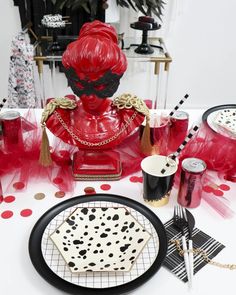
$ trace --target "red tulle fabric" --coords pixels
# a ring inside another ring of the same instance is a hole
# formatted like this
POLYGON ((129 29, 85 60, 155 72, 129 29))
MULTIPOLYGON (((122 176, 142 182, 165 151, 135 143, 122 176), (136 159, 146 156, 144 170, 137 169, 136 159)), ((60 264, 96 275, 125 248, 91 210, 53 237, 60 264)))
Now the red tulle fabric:
POLYGON ((232 177, 236 176, 236 159, 235 155, 236 145, 236 141, 230 138, 217 133, 211 129, 209 127, 207 124, 203 123, 201 127, 195 137, 188 143, 186 147, 183 151, 181 155, 181 160, 188 157, 196 157, 201 159, 205 161, 209 170, 213 170, 218 172, 218 174, 226 178, 226 179, 232 177))
MULTIPOLYGON (((142 160, 145 156, 141 153, 140 148, 139 134, 139 130, 136 130, 119 145, 113 149, 108 149, 103 151, 104 153, 114 157, 118 157, 121 163, 122 167, 122 172, 121 179, 133 173, 140 171, 140 165, 142 160), (110 151, 114 151, 117 153, 110 153, 110 151)), ((52 157, 54 163, 57 167, 56 173, 54 172, 51 178, 52 182, 56 178, 64 178, 63 174, 67 174, 67 183, 68 187, 63 188, 64 191, 73 191, 75 182, 72 176, 71 167, 73 154, 78 151, 77 147, 66 144, 61 140, 59 138, 55 138, 52 147, 53 152, 52 157)), ((62 189, 62 184, 59 188, 62 189)))
MULTIPOLYGON (((3 193, 7 193, 17 191, 23 191, 30 183, 47 182, 53 184, 58 190, 66 192, 74 192, 75 182, 72 175, 72 160, 73 154, 79 149, 76 147, 65 143, 58 138, 54 137, 50 144, 53 163, 51 167, 44 167, 40 165, 38 161, 40 152, 41 138, 42 134, 40 125, 36 121, 34 110, 29 110, 22 118, 22 128, 24 140, 23 145, 18 145, 14 152, 15 153, 6 153, 3 145, 0 151, 0 175, 3 187, 3 193)), ((140 170, 140 163, 144 156, 141 153, 139 147, 139 131, 136 130, 118 146, 112 150, 117 152, 120 158, 122 165, 122 178, 140 170)))
POLYGON ((218 177, 226 180, 233 181, 236 177, 236 159, 235 155, 236 145, 236 140, 224 136, 216 132, 209 128, 207 124, 203 123, 199 130, 182 151, 179 158, 179 164, 175 179, 175 187, 179 187, 179 177, 181 169, 181 163, 185 158, 194 157, 201 159, 205 162, 207 166, 207 170, 212 170, 217 172, 218 177))
MULTIPOLYGON (((209 128, 207 124, 203 123, 197 133, 188 143, 182 152, 179 158, 179 163, 178 170, 175 177, 174 187, 178 190, 180 183, 181 164, 184 159, 190 157, 194 157, 199 158, 205 161, 207 165, 207 169, 202 178, 202 187, 214 185, 217 181, 225 184, 226 180, 233 181, 236 179, 236 159, 235 155, 236 145, 236 140, 234 140, 219 134, 209 128)), ((231 210, 230 206, 224 199, 204 191, 203 188, 202 195, 202 199, 213 209, 224 218, 232 218, 235 213, 231 210)))
MULTIPOLYGON (((22 118, 22 124, 24 144, 18 146, 14 153, 5 153, 3 145, 0 151, 0 175, 2 182, 3 192, 10 191, 21 190, 25 189, 30 182, 34 183, 40 181, 50 182, 60 190, 67 192, 73 192, 75 184, 75 182, 72 176, 71 166, 73 153, 79 150, 78 148, 67 144, 54 136, 54 140, 50 140, 53 163, 51 167, 46 168, 41 166, 38 162, 41 142, 41 127, 36 122, 35 114, 33 110, 29 110, 22 118)), ((180 159, 179 169, 175 181, 175 186, 178 187, 179 183, 179 175, 182 159, 189 157, 196 157, 205 161, 209 170, 216 171, 221 179, 226 179, 234 182, 236 174, 236 159, 235 155, 236 141, 218 134, 210 129, 207 125, 203 124, 196 135, 191 139, 182 152, 180 159)), ((137 129, 119 145, 111 150, 118 152, 122 165, 122 177, 125 177, 140 170, 140 164, 144 156, 140 151, 139 146, 139 130, 137 129)), ((203 184, 210 180, 206 178, 203 184)))
POLYGON ((22 131, 24 140, 22 144, 18 144, 13 153, 7 153, 4 149, 4 144, 0 151, 0 172, 3 188, 3 192, 8 192, 23 190, 27 188, 29 182, 52 182, 59 190, 68 191, 73 191, 74 183, 71 174, 71 159, 70 161, 71 152, 74 148, 70 146, 66 146, 66 149, 64 143, 58 144, 58 142, 54 144, 54 148, 52 148, 52 153, 53 163, 51 167, 46 168, 41 166, 38 162, 40 151, 41 140, 42 136, 41 127, 37 124, 35 114, 33 110, 29 110, 22 118, 22 131))

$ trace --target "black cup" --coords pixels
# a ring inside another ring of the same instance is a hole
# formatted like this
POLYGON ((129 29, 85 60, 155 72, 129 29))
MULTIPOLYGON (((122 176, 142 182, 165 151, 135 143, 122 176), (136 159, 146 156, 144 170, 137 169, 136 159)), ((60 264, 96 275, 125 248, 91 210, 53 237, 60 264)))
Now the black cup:
POLYGON ((162 206, 168 203, 171 191, 173 184, 175 174, 177 170, 178 164, 173 160, 165 156, 156 155, 146 157, 142 160, 141 165, 143 176, 143 197, 146 202, 153 206, 158 207, 162 206), (166 172, 162 174, 161 171, 164 167, 166 172), (167 162, 169 163, 169 167, 166 167, 167 162))

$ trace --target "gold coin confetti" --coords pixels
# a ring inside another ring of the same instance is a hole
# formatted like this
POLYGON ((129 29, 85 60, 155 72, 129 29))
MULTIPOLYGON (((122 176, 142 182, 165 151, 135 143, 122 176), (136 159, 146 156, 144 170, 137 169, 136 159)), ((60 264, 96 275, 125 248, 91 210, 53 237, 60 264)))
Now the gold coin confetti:
POLYGON ((35 199, 37 200, 41 200, 45 198, 45 194, 43 193, 36 193, 34 196, 35 199))

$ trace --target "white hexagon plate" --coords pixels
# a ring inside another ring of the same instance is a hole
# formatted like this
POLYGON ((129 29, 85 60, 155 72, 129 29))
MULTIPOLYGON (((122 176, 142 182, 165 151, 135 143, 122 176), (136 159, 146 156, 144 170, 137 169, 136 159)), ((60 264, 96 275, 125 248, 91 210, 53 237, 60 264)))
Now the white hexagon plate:
POLYGON ((130 271, 134 262, 152 235, 147 232, 139 222, 124 208, 109 208, 103 207, 85 208, 79 207, 51 234, 50 238, 56 246, 72 272, 105 271, 130 271))

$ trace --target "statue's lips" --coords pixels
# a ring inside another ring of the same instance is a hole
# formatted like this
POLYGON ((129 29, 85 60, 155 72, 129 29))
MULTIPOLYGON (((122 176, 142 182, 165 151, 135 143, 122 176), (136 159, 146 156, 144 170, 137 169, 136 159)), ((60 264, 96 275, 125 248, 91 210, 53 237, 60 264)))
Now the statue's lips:
POLYGON ((98 104, 97 101, 97 99, 95 98, 91 99, 90 101, 90 99, 88 100, 87 105, 88 106, 94 108, 96 108, 98 104))

